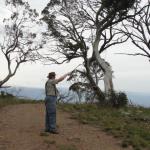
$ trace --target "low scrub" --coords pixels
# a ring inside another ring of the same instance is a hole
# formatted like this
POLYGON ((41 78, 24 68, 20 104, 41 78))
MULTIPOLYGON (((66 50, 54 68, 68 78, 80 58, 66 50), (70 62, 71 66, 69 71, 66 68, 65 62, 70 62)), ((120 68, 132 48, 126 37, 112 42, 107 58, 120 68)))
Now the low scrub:
POLYGON ((4 95, 0 95, 0 108, 8 105, 18 104, 31 103, 38 103, 42 101, 33 100, 21 99, 20 99, 10 94, 6 94, 4 95))
POLYGON ((102 95, 101 99, 98 100, 99 104, 105 106, 109 106, 118 107, 116 108, 127 106, 129 102, 128 98, 125 92, 121 92, 111 91, 110 90, 109 95, 105 95, 105 93, 103 93, 103 97, 102 95))
POLYGON ((116 107, 120 107, 127 106, 128 102, 128 99, 126 93, 122 92, 119 92, 111 91, 109 102, 112 106, 116 107))
POLYGON ((78 119, 81 123, 86 124, 91 124, 97 127, 98 127, 109 134, 112 134, 114 137, 122 139, 122 144, 121 142, 122 147, 126 147, 131 146, 136 150, 149 150, 150 148, 150 109, 146 108, 138 107, 130 107, 118 108, 118 109, 111 107, 104 107, 92 104, 66 104, 62 105, 59 105, 59 107, 66 111, 72 112, 72 118, 74 119, 78 119))

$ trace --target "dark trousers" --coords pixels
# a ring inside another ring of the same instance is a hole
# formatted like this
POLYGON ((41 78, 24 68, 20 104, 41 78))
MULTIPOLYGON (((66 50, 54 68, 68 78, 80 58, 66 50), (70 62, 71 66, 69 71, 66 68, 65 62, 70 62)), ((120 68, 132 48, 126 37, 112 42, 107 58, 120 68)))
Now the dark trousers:
POLYGON ((46 96, 45 101, 46 112, 45 113, 45 130, 47 131, 51 131, 56 129, 56 101, 57 97, 55 96, 46 96))

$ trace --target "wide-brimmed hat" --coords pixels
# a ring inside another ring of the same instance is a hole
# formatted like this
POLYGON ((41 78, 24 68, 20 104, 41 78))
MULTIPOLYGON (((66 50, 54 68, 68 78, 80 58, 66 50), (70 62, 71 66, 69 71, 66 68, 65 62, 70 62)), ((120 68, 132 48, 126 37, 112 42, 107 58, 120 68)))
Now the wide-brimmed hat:
POLYGON ((57 74, 54 72, 50 72, 47 77, 47 78, 51 78, 55 76, 57 74))

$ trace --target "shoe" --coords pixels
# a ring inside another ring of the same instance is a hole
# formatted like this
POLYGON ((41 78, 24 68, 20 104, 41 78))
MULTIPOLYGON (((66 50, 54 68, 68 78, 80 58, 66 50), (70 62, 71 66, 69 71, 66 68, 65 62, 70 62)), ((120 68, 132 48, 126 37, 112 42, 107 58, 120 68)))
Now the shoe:
POLYGON ((58 134, 60 133, 56 130, 51 130, 53 131, 49 131, 49 133, 54 134, 58 134))

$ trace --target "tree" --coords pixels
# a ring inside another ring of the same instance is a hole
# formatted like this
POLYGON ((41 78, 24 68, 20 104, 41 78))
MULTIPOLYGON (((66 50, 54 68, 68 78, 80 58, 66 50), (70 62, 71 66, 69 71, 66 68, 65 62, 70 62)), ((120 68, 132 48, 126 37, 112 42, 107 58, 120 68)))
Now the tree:
MULTIPOLYGON (((132 42, 138 49, 136 51, 140 50, 140 52, 137 52, 128 54, 126 55, 139 56, 137 55, 147 57, 150 61, 150 14, 150 0, 146 0, 145 2, 144 0, 144 5, 137 4, 137 6, 135 8, 135 14, 136 12, 136 11, 141 9, 141 7, 144 8, 140 12, 139 14, 132 18, 126 19, 128 20, 123 23, 124 28, 123 32, 125 32, 130 38, 132 42)), ((123 53, 121 54, 125 54, 127 53, 123 53)))
POLYGON ((28 3, 21 0, 6 0, 5 3, 8 8, 11 12, 10 17, 3 20, 4 28, 4 34, 2 34, 3 41, 0 42, 0 48, 1 56, 2 58, 3 56, 7 63, 8 72, 6 76, 2 79, 0 81, 0 88, 4 84, 11 78, 15 75, 20 65, 26 62, 32 62, 40 58, 38 56, 38 51, 42 46, 42 42, 40 42, 40 38, 38 42, 36 42, 36 41, 38 37, 35 30, 36 24, 37 24, 41 23, 37 20, 38 14, 35 9, 31 9, 28 3))
MULTIPOLYGON (((124 20, 133 16, 132 11, 130 13, 130 8, 134 6, 135 0, 83 0, 51 0, 47 5, 42 12, 43 16, 43 20, 47 23, 48 27, 48 32, 43 34, 47 37, 52 37, 52 39, 56 40, 57 45, 55 47, 51 48, 49 60, 55 63, 60 64, 64 62, 68 62, 76 58, 81 58, 83 61, 83 66, 85 70, 87 79, 90 83, 91 86, 99 98, 102 98, 103 93, 94 79, 91 72, 90 67, 93 62, 97 63, 100 70, 103 72, 106 97, 108 98, 109 92, 113 90, 112 74, 113 72, 109 63, 102 59, 101 53, 113 45, 118 44, 125 42, 128 38, 127 36, 116 29, 120 22, 124 20), (59 55, 59 59, 55 57, 52 57, 52 54, 59 55)), ((81 74, 84 74, 84 71, 80 71, 81 74)))

